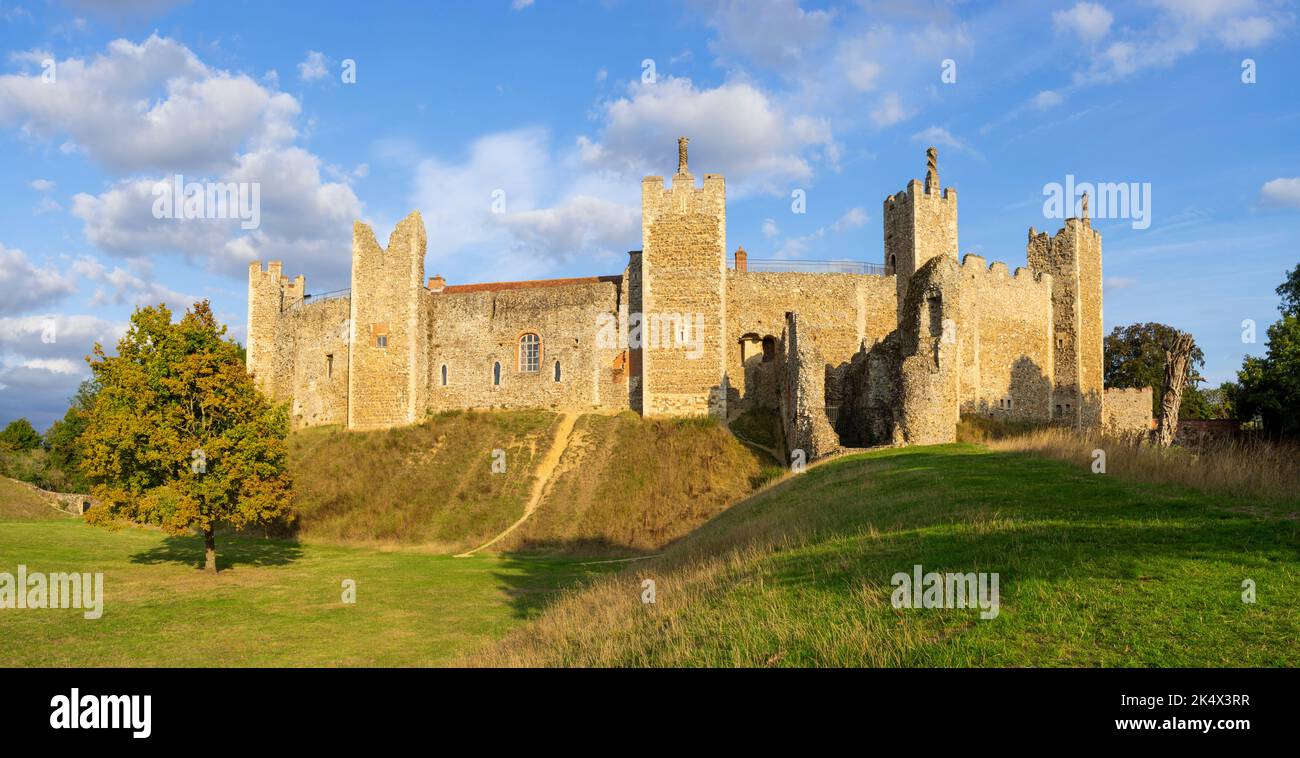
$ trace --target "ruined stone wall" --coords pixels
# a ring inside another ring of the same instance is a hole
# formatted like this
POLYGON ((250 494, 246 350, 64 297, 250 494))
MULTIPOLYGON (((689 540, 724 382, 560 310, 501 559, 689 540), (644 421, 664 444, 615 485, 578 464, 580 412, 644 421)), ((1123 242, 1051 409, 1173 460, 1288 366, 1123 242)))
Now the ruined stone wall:
POLYGON ((1053 380, 1052 276, 1017 267, 1013 276, 1004 263, 996 262, 985 268, 985 258, 966 254, 959 269, 958 317, 944 328, 949 330, 948 338, 956 341, 960 370, 960 412, 1016 421, 1046 422, 1052 418, 1053 380))
POLYGON ((960 402, 960 363, 957 340, 945 339, 945 321, 959 322, 961 315, 961 268, 951 258, 942 256, 930 259, 910 279, 898 330, 900 363, 894 392, 898 405, 895 444, 937 444, 955 442, 960 402))
POLYGON ((351 320, 348 421, 349 428, 380 428, 419 421, 427 404, 429 291, 424 286, 424 262, 426 242, 424 224, 416 211, 397 224, 386 248, 380 248, 371 228, 359 222, 355 223, 352 259, 351 320))
MULTIPOLYGON (((643 314, 644 308, 642 283, 643 279, 643 252, 639 250, 629 252, 629 261, 623 277, 620 302, 621 323, 630 326, 632 314, 643 314)), ((642 391, 643 383, 643 355, 641 347, 630 344, 624 356, 623 366, 627 381, 628 406, 639 413, 643 411, 642 391)))
POLYGON ((1075 425, 1095 428, 1102 423, 1103 357, 1101 263, 1101 235, 1093 230, 1088 219, 1069 218, 1062 229, 1053 236, 1030 229, 1027 245, 1027 256, 1030 268, 1053 276, 1053 318, 1055 360, 1053 409, 1059 404, 1064 411, 1056 420, 1075 425))
POLYGON ((685 316, 691 324, 702 317, 703 335, 690 335, 703 341, 703 351, 674 346, 672 335, 645 333, 646 345, 642 353, 642 403, 645 416, 704 415, 726 416, 727 291, 725 285, 725 183, 721 175, 705 174, 701 188, 686 169, 683 162, 669 189, 664 188, 662 177, 645 177, 642 188, 642 296, 644 317, 664 323, 675 316, 685 316))
POLYGON ((785 326, 786 312, 799 312, 803 341, 813 343, 828 365, 827 402, 832 409, 839 404, 839 384, 849 364, 864 342, 870 347, 896 327, 896 287, 893 276, 830 273, 780 272, 752 272, 729 269, 726 276, 728 314, 727 335, 727 372, 733 395, 743 409, 753 405, 776 407, 777 398, 773 372, 764 369, 761 340, 766 337, 777 338, 785 326), (743 339, 751 335, 759 339, 757 343, 743 339))
POLYGON ((1135 389, 1123 388, 1106 388, 1104 392, 1102 430, 1108 434, 1125 436, 1148 434, 1153 427, 1152 409, 1153 405, 1152 390, 1149 386, 1135 389))
POLYGON ((556 286, 540 281, 531 286, 505 289, 450 288, 431 294, 429 318, 429 409, 433 411, 461 408, 494 408, 625 409, 629 407, 625 350, 618 345, 617 327, 622 283, 618 276, 556 286), (527 333, 540 337, 540 360, 536 371, 523 370, 520 360, 520 339, 527 333), (494 383, 494 364, 500 364, 500 384, 494 383), (598 341, 600 327, 607 327, 606 339, 598 341), (442 366, 447 368, 447 384, 442 381, 442 366), (560 364, 559 381, 555 377, 555 363, 560 364))
POLYGON ((782 388, 780 407, 787 455, 792 455, 794 450, 802 450, 807 462, 823 456, 839 447, 839 439, 826 416, 824 394, 825 362, 814 343, 806 339, 798 313, 787 313, 785 319, 786 325, 782 332, 780 344, 780 371, 782 388))

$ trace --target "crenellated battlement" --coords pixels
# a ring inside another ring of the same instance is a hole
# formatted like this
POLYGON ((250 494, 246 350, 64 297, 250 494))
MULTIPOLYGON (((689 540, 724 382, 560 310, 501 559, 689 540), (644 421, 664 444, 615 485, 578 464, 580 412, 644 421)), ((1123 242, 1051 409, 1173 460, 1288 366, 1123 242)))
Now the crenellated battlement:
POLYGON ((1017 266, 1013 273, 1007 263, 996 261, 988 264, 983 256, 968 253, 962 257, 960 266, 963 277, 981 282, 1001 282, 1042 289, 1050 291, 1052 278, 1050 274, 1038 271, 1026 266, 1017 266))

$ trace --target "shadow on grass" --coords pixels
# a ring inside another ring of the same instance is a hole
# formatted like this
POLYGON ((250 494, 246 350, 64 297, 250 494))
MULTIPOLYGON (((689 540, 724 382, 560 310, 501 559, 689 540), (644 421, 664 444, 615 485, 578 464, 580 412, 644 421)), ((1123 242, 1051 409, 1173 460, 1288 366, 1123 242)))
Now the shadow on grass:
MULTIPOLYGON (((964 444, 845 457, 786 480, 766 493, 736 504, 666 550, 663 558, 597 563, 639 554, 626 546, 590 542, 533 544, 526 550, 503 554, 504 569, 496 576, 513 603, 517 617, 534 618, 565 589, 580 587, 587 579, 623 570, 673 570, 681 561, 742 547, 748 539, 776 545, 806 540, 805 547, 771 553, 767 579, 781 584, 853 591, 865 580, 887 587, 892 574, 921 563, 927 571, 998 571, 1013 592, 1016 581, 1033 580, 1120 583, 1161 580, 1170 567, 1218 563, 1258 569, 1274 564, 1300 563, 1300 523, 1259 518, 1239 510, 1241 503, 1188 489, 1148 485, 1092 473, 1088 468, 1026 454, 990 452, 964 444)), ((1223 580, 1225 592, 1236 586, 1236 574, 1223 580)), ((630 573, 629 591, 639 591, 630 573)))
POLYGON ((639 562, 636 558, 646 555, 642 551, 604 539, 530 541, 525 548, 498 554, 501 566, 494 574, 500 588, 507 597, 514 616, 525 619, 536 617, 565 591, 579 589, 591 580, 639 562))
MULTIPOLYGON (((239 566, 283 566, 298 560, 302 555, 302 548, 298 543, 286 540, 266 539, 218 535, 216 544, 218 572, 239 566)), ((166 537, 161 545, 131 556, 131 562, 137 564, 152 564, 171 563, 188 564, 198 569, 205 568, 205 549, 201 536, 166 537)))

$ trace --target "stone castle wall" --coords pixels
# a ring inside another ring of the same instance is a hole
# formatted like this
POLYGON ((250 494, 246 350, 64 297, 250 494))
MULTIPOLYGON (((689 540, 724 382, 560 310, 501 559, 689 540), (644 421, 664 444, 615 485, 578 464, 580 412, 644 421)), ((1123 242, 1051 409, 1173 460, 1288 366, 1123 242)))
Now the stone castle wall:
POLYGON ((601 324, 617 323, 622 283, 620 276, 556 285, 540 284, 504 289, 450 287, 432 294, 428 323, 429 365, 429 408, 435 411, 462 408, 510 408, 543 407, 563 409, 629 408, 626 350, 619 346, 615 332, 613 345, 600 346, 597 333, 601 324), (536 371, 526 371, 520 362, 520 341, 524 334, 536 334, 540 341, 540 360, 536 371), (493 381, 495 365, 500 365, 500 383, 493 381), (447 368, 444 386, 442 369, 447 368))
POLYGON ((683 164, 666 190, 661 177, 645 177, 642 187, 642 299, 644 316, 662 325, 680 316, 697 325, 702 318, 703 334, 688 334, 683 344, 702 339, 702 349, 679 347, 673 336, 660 329, 645 329, 641 362, 643 413, 648 416, 710 415, 726 417, 727 289, 725 285, 725 183, 721 175, 705 175, 700 188, 683 164))
POLYGON ((667 189, 659 176, 642 181, 642 251, 632 251, 622 276, 447 286, 440 276, 424 282, 426 231, 418 212, 400 222, 384 248, 367 225, 355 224, 350 297, 306 301, 304 277, 284 277, 279 263, 250 266, 247 363, 259 387, 277 400, 288 401, 294 425, 345 424, 350 428, 378 428, 420 421, 430 411, 465 408, 635 409, 649 416, 712 415, 721 418, 755 405, 781 409, 791 439, 813 451, 848 445, 952 442, 960 412, 1024 421, 1135 428, 1150 422, 1149 400, 1102 390, 1101 241, 1087 219, 1069 219, 1054 237, 1030 230, 1026 267, 1015 270, 970 254, 957 263, 957 193, 940 188, 933 148, 924 185, 915 179, 884 203, 885 275, 746 271, 726 267, 725 182, 710 173, 699 187, 686 167, 685 140, 679 142, 679 169, 667 189), (537 335, 540 356, 535 370, 520 361, 523 335, 537 335))
POLYGON ((1153 404, 1152 389, 1148 387, 1138 389, 1118 388, 1107 388, 1104 393, 1104 412, 1102 430, 1109 434, 1125 436, 1132 435, 1144 435, 1150 432, 1153 427, 1153 404))
POLYGON ((727 340, 727 375, 740 409, 752 406, 776 407, 777 395, 768 375, 776 375, 763 367, 762 339, 778 340, 789 312, 799 312, 802 340, 813 343, 828 365, 828 406, 835 407, 840 377, 863 343, 874 344, 894 329, 896 322, 896 287, 893 276, 837 273, 755 272, 728 269, 726 280, 729 313, 727 340))
POLYGON ((793 312, 785 315, 786 325, 782 332, 779 348, 781 387, 780 411, 787 452, 802 451, 805 460, 810 461, 827 454, 839 447, 839 439, 827 418, 824 402, 825 361, 814 343, 806 338, 799 316, 793 312))
POLYGON ((1069 218, 1056 234, 1038 233, 1031 227, 1027 244, 1027 257, 1030 268, 1053 276, 1054 382, 1053 411, 1059 405, 1062 411, 1054 417, 1059 421, 1077 426, 1098 427, 1102 421, 1103 363, 1101 246, 1100 235, 1092 229, 1088 219, 1069 218))
POLYGON ((1052 277, 1019 267, 1012 275, 1005 263, 996 262, 986 267, 984 258, 967 254, 959 267, 958 316, 954 323, 947 325, 956 341, 960 367, 960 412, 1017 421, 1044 422, 1050 420, 1053 384, 1052 301, 1052 277))

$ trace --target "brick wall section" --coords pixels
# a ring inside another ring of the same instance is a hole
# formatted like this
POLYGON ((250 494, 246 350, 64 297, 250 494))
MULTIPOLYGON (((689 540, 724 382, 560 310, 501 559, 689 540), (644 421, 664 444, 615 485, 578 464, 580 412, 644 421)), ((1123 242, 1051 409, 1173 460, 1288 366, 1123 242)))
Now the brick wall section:
POLYGON ((839 447, 839 439, 827 419, 824 398, 824 360, 813 342, 804 338, 799 315, 789 312, 785 317, 786 325, 782 332, 779 351, 781 363, 780 369, 782 389, 780 406, 787 456, 795 450, 803 450, 807 462, 823 456, 839 447))
POLYGON ((644 416, 726 415, 726 355, 727 311, 725 279, 725 183, 721 175, 705 174, 702 187, 697 187, 691 173, 679 173, 672 178, 670 188, 664 189, 662 177, 645 177, 642 187, 643 220, 642 290, 643 312, 647 319, 704 315, 703 354, 692 358, 689 350, 668 345, 653 346, 648 332, 642 354, 642 399, 644 416))
POLYGON ((1105 433, 1118 435, 1146 435, 1153 427, 1152 409, 1153 405, 1152 388, 1106 388, 1104 394, 1104 412, 1102 428, 1105 433))

